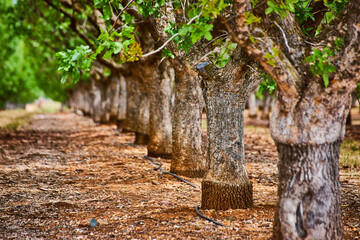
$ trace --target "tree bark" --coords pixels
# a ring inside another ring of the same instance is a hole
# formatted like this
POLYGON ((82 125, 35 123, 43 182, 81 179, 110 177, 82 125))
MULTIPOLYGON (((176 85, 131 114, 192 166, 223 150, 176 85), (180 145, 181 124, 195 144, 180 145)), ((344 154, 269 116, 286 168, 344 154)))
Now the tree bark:
POLYGON ((190 70, 186 70, 175 65, 175 97, 173 117, 172 144, 172 158, 170 171, 173 173, 189 177, 203 177, 207 170, 206 162, 202 147, 202 132, 201 128, 202 110, 202 91, 196 78, 197 74, 191 74, 190 70))
POLYGON ((94 122, 99 123, 101 119, 101 94, 99 86, 99 81, 94 79, 92 79, 91 82, 90 103, 91 101, 90 107, 91 105, 90 113, 94 122))
POLYGON ((278 201, 273 232, 275 239, 343 239, 343 229, 341 220, 339 168, 339 158, 340 146, 344 136, 346 117, 351 104, 350 93, 327 89, 323 91, 323 87, 315 82, 311 82, 302 99, 289 111, 283 106, 281 93, 277 92, 277 99, 271 118, 271 133, 279 151, 279 172, 278 201))
POLYGON ((270 93, 267 91, 266 91, 262 94, 264 95, 263 106, 263 111, 261 117, 261 119, 264 119, 269 120, 270 116, 271 107, 272 103, 272 99, 270 93))
POLYGON ((340 199, 339 162, 339 153, 341 141, 335 141, 335 142, 323 144, 290 144, 276 143, 280 159, 279 166, 279 178, 278 195, 279 199, 276 211, 274 226, 274 239, 342 239, 343 235, 341 218, 340 199))
POLYGON ((135 132, 135 144, 142 145, 146 145, 149 140, 148 130, 149 132, 149 95, 144 84, 142 84, 140 79, 137 79, 137 76, 130 75, 126 77, 127 98, 126 115, 126 119, 124 123, 124 130, 126 131, 135 132))
POLYGON ((105 124, 109 123, 110 119, 111 99, 111 92, 110 94, 111 87, 110 89, 111 84, 111 80, 107 78, 102 78, 99 83, 99 87, 101 94, 101 109, 100 122, 101 124, 105 124))
POLYGON ((123 129, 124 122, 126 118, 126 107, 127 103, 126 98, 127 100, 126 84, 125 77, 121 74, 119 74, 119 95, 118 97, 119 101, 118 108, 117 125, 118 129, 123 129))
POLYGON ((159 71, 155 78, 153 77, 149 83, 151 91, 150 94, 150 108, 149 131, 149 142, 147 146, 148 152, 148 156, 157 157, 168 158, 172 158, 172 131, 171 104, 172 88, 174 80, 174 71, 171 67, 168 61, 164 61, 158 68, 152 67, 152 73, 154 76, 154 71, 159 71))
POLYGON ((111 77, 110 75, 110 80, 111 82, 108 91, 110 102, 110 117, 109 122, 113 124, 116 124, 118 115, 119 103, 120 79, 120 73, 116 72, 118 71, 113 71, 111 77))
POLYGON ((258 79, 247 66, 250 63, 240 54, 239 49, 233 55, 232 59, 223 69, 211 71, 211 65, 198 71, 206 73, 203 79, 202 84, 206 106, 207 118, 207 162, 209 169, 202 183, 202 208, 223 210, 230 209, 247 208, 253 205, 252 194, 253 196, 252 185, 246 172, 244 146, 243 138, 244 132, 244 120, 243 115, 247 99, 256 84, 258 79))
POLYGON ((252 92, 249 97, 248 101, 249 109, 249 117, 252 118, 256 118, 257 116, 258 108, 256 103, 256 99, 255 92, 252 92))

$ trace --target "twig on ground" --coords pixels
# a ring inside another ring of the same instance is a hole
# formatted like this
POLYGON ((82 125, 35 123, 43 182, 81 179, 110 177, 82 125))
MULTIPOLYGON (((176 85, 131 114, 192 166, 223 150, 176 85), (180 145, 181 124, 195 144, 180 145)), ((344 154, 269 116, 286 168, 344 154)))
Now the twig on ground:
POLYGON ((222 224, 203 215, 198 211, 198 206, 195 206, 196 213, 201 217, 217 225, 224 226, 226 226, 222 224))
POLYGON ((154 169, 156 170, 160 170, 162 174, 167 174, 171 175, 185 183, 195 188, 200 188, 195 185, 189 182, 182 178, 177 175, 170 172, 165 171, 161 168, 162 164, 158 163, 154 160, 151 158, 147 156, 145 156, 143 157, 151 161, 152 163, 153 164, 158 166, 158 167, 154 169))

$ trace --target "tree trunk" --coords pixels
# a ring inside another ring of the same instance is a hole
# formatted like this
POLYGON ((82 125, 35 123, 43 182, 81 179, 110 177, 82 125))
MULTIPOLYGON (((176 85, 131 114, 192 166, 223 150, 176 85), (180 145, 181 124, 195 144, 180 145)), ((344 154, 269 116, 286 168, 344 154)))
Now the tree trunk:
POLYGON ((138 116, 138 111, 137 107, 139 104, 139 94, 138 84, 135 79, 136 78, 131 75, 127 75, 129 76, 125 76, 126 82, 126 114, 125 119, 123 125, 123 131, 126 132, 135 132, 136 130, 136 119, 138 116))
POLYGON ((266 91, 262 94, 264 95, 263 106, 263 111, 261 117, 261 119, 264 119, 269 120, 270 113, 272 100, 270 93, 267 91, 266 91))
POLYGON ((110 107, 111 109, 110 89, 111 83, 110 79, 106 78, 102 78, 101 81, 100 83, 99 81, 99 86, 101 94, 101 108, 100 123, 104 124, 109 123, 110 119, 110 107))
POLYGON ((117 71, 113 71, 111 76, 110 78, 111 82, 108 90, 110 101, 110 123, 115 124, 117 123, 118 114, 119 104, 120 79, 120 75, 117 71))
POLYGON ((186 70, 175 66, 175 99, 173 117, 172 144, 172 158, 170 171, 173 173, 189 177, 203 177, 207 170, 205 158, 202 148, 202 132, 201 128, 202 112, 202 91, 196 78, 196 74, 191 74, 190 70, 186 70))
POLYGON ((101 94, 98 81, 94 79, 91 80, 91 84, 90 103, 91 101, 90 107, 91 105, 90 113, 94 122, 99 123, 101 119, 101 94))
POLYGON ((126 118, 126 107, 127 103, 126 98, 127 100, 126 84, 125 77, 121 74, 120 73, 119 80, 119 94, 118 98, 119 100, 118 108, 117 125, 118 129, 123 129, 124 122, 126 118))
MULTIPOLYGON (((152 77, 150 82, 149 82, 151 90, 150 95, 150 108, 149 131, 149 142, 147 146, 148 152, 148 156, 157 157, 168 158, 172 158, 172 133, 171 110, 171 104, 172 88, 174 80, 174 71, 171 67, 168 61, 164 61, 160 66, 158 70, 160 74, 156 74, 156 78, 152 77)), ((155 69, 151 67, 152 71, 152 74, 154 74, 155 69)))
POLYGON ((243 138, 244 132, 244 122, 243 115, 247 98, 252 88, 254 79, 252 77, 246 66, 232 60, 224 69, 216 70, 216 73, 209 77, 204 77, 202 83, 206 105, 207 119, 207 161, 209 169, 202 183, 202 208, 207 209, 216 209, 220 210, 244 208, 252 207, 253 202, 252 197, 253 195, 251 182, 246 172, 244 146, 243 138))
POLYGON ((340 197, 339 165, 339 153, 341 141, 337 141, 332 143, 322 144, 289 144, 276 143, 280 159, 279 166, 279 179, 278 196, 280 200, 277 206, 274 225, 274 239, 342 239, 343 235, 341 218, 340 197))
POLYGON ((346 117, 350 107, 351 101, 350 95, 345 92, 336 92, 332 90, 322 91, 323 87, 314 81, 309 83, 309 89, 300 101, 292 108, 285 108, 281 102, 283 96, 277 91, 277 100, 271 118, 271 133, 279 153, 279 176, 278 197, 273 233, 275 239, 343 239, 343 229, 341 219, 339 166, 339 158, 340 146, 344 136, 346 117))
POLYGON ((150 115, 149 108, 150 104, 149 99, 149 93, 147 87, 142 83, 138 82, 139 86, 139 105, 137 106, 138 110, 138 117, 133 120, 137 121, 136 123, 135 140, 135 144, 142 145, 147 145, 149 141, 149 119, 150 115))
POLYGON ((149 137, 148 133, 149 129, 149 100, 148 93, 146 90, 146 86, 143 85, 137 77, 129 74, 126 78, 126 83, 127 95, 126 104, 127 102, 126 111, 126 117, 123 129, 124 131, 135 132, 135 144, 141 145, 145 145, 148 143, 149 137))
POLYGON ((249 117, 252 118, 256 118, 257 116, 258 106, 257 108, 256 99, 255 92, 252 92, 249 97, 248 101, 249 109, 249 117))

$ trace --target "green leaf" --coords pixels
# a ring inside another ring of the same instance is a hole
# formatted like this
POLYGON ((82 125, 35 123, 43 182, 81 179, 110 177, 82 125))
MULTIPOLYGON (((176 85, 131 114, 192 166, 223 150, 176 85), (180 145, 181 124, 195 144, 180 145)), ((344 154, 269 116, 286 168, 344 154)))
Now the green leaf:
POLYGON ((329 23, 334 19, 335 19, 336 16, 331 12, 326 12, 325 16, 327 24, 328 23, 329 23))
POLYGON ((251 41, 251 42, 255 44, 258 40, 257 40, 251 35, 250 34, 249 38, 251 41))
POLYGON ((107 5, 109 4, 105 5, 103 9, 104 19, 107 20, 111 19, 112 15, 111 9, 109 5, 107 5))
POLYGON ((210 32, 206 32, 204 38, 205 36, 205 40, 206 38, 209 42, 212 38, 212 36, 210 32))
POLYGON ((110 50, 108 51, 104 54, 103 59, 110 60, 111 56, 112 56, 113 52, 114 51, 110 50))
POLYGON ((167 57, 171 57, 173 60, 175 56, 174 56, 172 52, 165 47, 162 51, 162 55, 161 56, 166 58, 167 57))
POLYGON ((120 42, 114 42, 114 54, 118 54, 122 49, 123 48, 123 44, 120 42))
POLYGON ((325 87, 327 88, 329 84, 329 79, 328 74, 324 74, 326 73, 322 74, 322 76, 324 83, 325 87))
POLYGON ((68 75, 67 74, 63 74, 60 81, 62 84, 65 84, 67 80, 68 75))
POLYGON ((270 7, 268 7, 265 11, 266 16, 267 15, 273 12, 274 10, 274 8, 270 7))
POLYGON ((264 57, 268 59, 274 59, 274 56, 272 55, 268 52, 267 51, 264 57))
POLYGON ((77 52, 72 56, 71 61, 76 61, 80 55, 80 54, 81 53, 77 52))

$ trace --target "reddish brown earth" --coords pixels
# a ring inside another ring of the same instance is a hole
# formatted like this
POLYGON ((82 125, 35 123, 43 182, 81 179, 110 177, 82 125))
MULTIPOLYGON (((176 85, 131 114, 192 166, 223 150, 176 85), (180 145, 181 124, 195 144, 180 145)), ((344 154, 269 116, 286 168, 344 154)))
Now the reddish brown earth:
MULTIPOLYGON (((277 168, 277 153, 268 129, 264 127, 246 127, 245 142, 248 173, 253 183, 254 193, 254 207, 249 209, 220 211, 199 210, 205 215, 225 225, 225 227, 218 226, 199 217, 193 208, 200 205, 200 190, 185 184, 170 175, 162 175, 149 160, 142 158, 146 153, 146 146, 133 146, 134 134, 119 133, 114 126, 96 125, 86 118, 70 113, 61 113, 50 115, 37 115, 28 126, 18 131, 0 133, 0 239, 182 239, 269 239, 271 235, 273 216, 276 200, 277 168), (94 217, 101 225, 91 228, 90 221, 94 217)), ((359 239, 360 231, 360 177, 359 170, 341 169, 343 218, 345 229, 345 239, 359 239)), ((163 170, 169 170, 171 160, 155 159, 163 164, 163 170)), ((199 187, 201 179, 185 179, 199 187)))

